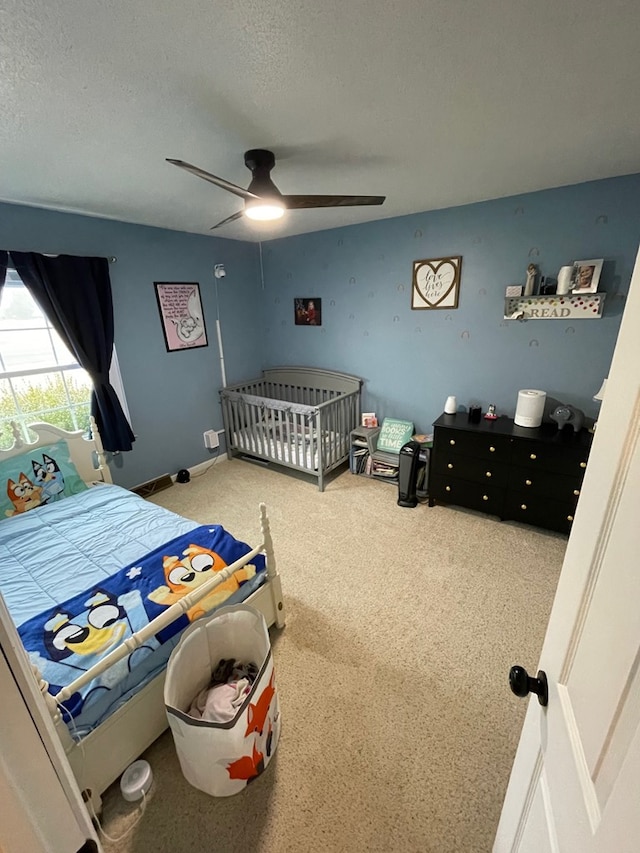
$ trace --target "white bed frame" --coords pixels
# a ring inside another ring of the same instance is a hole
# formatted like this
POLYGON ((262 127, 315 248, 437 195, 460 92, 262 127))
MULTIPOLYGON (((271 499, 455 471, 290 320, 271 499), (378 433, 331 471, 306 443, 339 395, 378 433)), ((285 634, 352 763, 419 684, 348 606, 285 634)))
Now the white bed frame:
MULTIPOLYGON (((265 504, 260 504, 261 542, 245 556, 220 572, 213 578, 169 608, 54 697, 48 691, 49 685, 34 666, 35 677, 85 801, 89 801, 97 814, 101 808, 101 794, 168 726, 164 702, 164 671, 156 677, 80 741, 74 741, 60 713, 58 702, 64 703, 76 690, 143 643, 146 638, 164 628, 260 552, 266 556, 267 576, 263 584, 244 601, 264 614, 267 625, 282 628, 285 622, 281 584, 276 565, 265 504)), ((33 443, 25 443, 18 427, 13 425, 15 441, 11 450, 0 450, 0 461, 64 439, 67 443, 73 463, 85 482, 113 482, 95 421, 91 419, 92 439, 86 438, 82 431, 69 432, 45 423, 30 424, 28 428, 38 436, 33 443)))

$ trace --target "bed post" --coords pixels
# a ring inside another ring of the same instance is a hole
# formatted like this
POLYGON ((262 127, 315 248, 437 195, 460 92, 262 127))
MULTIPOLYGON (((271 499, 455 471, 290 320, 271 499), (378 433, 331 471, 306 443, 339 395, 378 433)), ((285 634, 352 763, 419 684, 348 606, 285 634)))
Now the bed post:
POLYGON ((275 623, 278 628, 283 628, 285 624, 284 609, 281 583, 279 575, 277 571, 272 539, 270 531, 270 526, 265 503, 260 503, 261 528, 262 538, 266 558, 267 572, 274 610, 275 619, 275 623))
POLYGON ((112 477, 107 462, 99 430, 96 421, 92 415, 90 419, 91 434, 95 445, 98 462, 98 468, 105 483, 113 483, 112 477))

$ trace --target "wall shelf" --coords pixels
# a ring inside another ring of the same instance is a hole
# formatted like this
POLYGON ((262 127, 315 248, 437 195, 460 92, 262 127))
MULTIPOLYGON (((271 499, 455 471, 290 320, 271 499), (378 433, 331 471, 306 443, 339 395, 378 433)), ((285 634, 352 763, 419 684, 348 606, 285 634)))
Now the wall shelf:
POLYGON ((601 319, 606 293, 579 294, 508 297, 505 298, 504 320, 572 319, 601 319))

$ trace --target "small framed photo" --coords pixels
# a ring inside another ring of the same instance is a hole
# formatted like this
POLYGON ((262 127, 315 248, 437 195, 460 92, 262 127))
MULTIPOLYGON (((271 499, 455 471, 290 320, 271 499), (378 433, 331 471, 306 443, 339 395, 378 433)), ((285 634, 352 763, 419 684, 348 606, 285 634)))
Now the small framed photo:
POLYGON ((322 325, 321 298, 294 298, 294 313, 295 325, 318 326, 322 325))
POLYGON ((572 284, 572 294, 594 293, 597 292, 600 277, 604 259, 576 260, 573 265, 572 284))

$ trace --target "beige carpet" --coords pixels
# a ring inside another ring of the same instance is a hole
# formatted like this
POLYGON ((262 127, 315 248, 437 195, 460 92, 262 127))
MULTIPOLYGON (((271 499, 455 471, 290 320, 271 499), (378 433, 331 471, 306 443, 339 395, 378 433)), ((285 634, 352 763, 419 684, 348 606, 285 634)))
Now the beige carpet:
MULTIPOLYGON (((312 482, 241 460, 220 463, 187 485, 175 485, 153 500, 202 523, 219 522, 248 543, 259 540, 258 502, 267 503, 285 596, 287 626, 272 636, 282 715, 282 735, 276 755, 264 774, 236 797, 215 800, 193 788, 182 777, 168 731, 145 754, 156 776, 145 814, 130 836, 117 844, 105 844, 107 851, 199 851, 284 853, 288 851, 401 851, 405 853, 478 853, 490 851, 527 701, 514 698, 506 680, 510 664, 520 663, 535 671, 566 542, 561 536, 452 508, 398 508, 395 486, 342 472, 321 495, 312 482)), ((107 833, 119 836, 133 820, 135 807, 123 801, 116 784, 105 795, 103 822, 107 833)))

